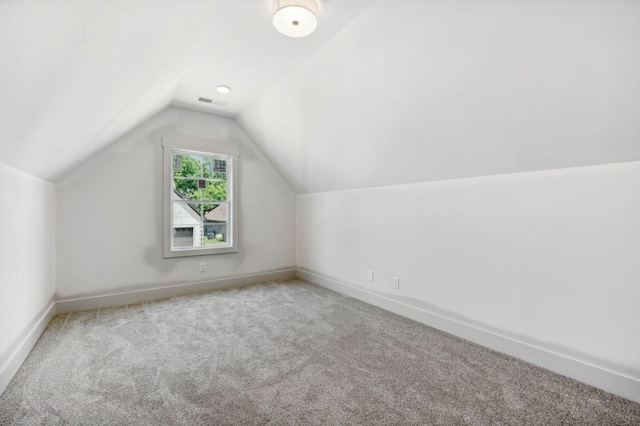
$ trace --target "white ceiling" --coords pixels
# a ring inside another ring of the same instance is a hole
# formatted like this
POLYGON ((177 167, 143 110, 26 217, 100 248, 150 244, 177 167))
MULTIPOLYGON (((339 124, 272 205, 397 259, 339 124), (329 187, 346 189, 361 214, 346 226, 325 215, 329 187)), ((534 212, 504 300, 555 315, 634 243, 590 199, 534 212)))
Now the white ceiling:
POLYGON ((251 104, 362 11, 371 2, 364 0, 325 0, 321 5, 323 20, 316 33, 302 40, 292 40, 276 32, 271 23, 273 0, 79 0, 12 1, 0 0, 0 162, 53 182, 81 161, 170 104, 233 117, 251 104), (204 104, 196 100, 200 96, 228 101, 225 107, 204 104), (219 84, 229 85, 233 91, 228 95, 220 95, 214 89, 219 84))
POLYGON ((271 28, 272 0, 76 0, 18 1, 0 0, 0 162, 53 181, 136 125, 170 104, 222 115, 235 116, 298 193, 302 193, 548 169, 640 159, 640 2, 619 0, 568 1, 440 0, 320 0, 320 29, 307 39, 288 39, 271 28), (198 96, 228 101, 224 108, 197 102, 198 96), (233 92, 224 96, 214 91, 218 84, 230 85, 233 92))
POLYGON ((339 190, 640 160, 640 1, 487 1, 415 1, 378 0, 238 117, 244 127, 298 193, 339 190))

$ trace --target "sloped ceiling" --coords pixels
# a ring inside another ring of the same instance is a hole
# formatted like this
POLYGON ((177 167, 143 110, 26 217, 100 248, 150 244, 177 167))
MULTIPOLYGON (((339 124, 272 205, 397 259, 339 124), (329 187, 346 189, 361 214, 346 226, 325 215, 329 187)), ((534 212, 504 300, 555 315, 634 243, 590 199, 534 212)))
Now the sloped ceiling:
POLYGON ((0 161, 52 182, 138 124, 169 104, 237 118, 298 193, 345 189, 636 160, 640 160, 640 2, 611 0, 586 1, 420 0, 320 0, 320 29, 309 38, 294 40, 280 35, 271 27, 272 0, 27 0, 0 1, 0 161), (224 107, 198 103, 199 96, 227 101, 224 107), (219 83, 232 86, 232 94, 221 95, 214 91, 219 83))
POLYGON ((349 22, 369 4, 367 0, 325 1, 321 12, 326 18, 314 36, 301 40, 290 39, 276 32, 271 23, 273 0, 24 0, 20 1, 0 1, 0 162, 53 182, 80 162, 160 110, 171 104, 221 115, 234 116, 243 110, 349 22), (197 101, 200 96, 228 101, 225 107, 204 104, 197 101), (216 85, 229 85, 233 90, 228 96, 215 92, 216 85))
POLYGON ((640 1, 411 1, 383 0, 377 1, 238 117, 240 121, 298 193, 337 190, 640 160, 640 1))

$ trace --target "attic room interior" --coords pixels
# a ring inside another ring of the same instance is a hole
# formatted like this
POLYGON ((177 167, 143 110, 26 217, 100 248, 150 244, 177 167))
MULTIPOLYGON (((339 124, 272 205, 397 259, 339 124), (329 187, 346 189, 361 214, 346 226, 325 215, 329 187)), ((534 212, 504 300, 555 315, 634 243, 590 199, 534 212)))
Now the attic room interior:
POLYGON ((567 424, 640 425, 640 2, 631 0, 164 0, 0 1, 0 378, 0 424, 438 424, 567 424))

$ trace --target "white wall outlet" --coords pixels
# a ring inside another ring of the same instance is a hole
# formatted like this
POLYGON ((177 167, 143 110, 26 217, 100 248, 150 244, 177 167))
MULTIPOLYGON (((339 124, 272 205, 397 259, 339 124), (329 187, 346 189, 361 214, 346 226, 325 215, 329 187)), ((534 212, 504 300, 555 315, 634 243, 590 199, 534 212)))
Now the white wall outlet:
POLYGON ((374 282, 374 271, 368 271, 367 275, 368 277, 368 281, 370 282, 374 282))
POLYGON ((206 263, 202 262, 204 263, 200 263, 200 272, 206 272, 206 263))
POLYGON ((399 289, 399 277, 392 277, 392 287, 395 289, 399 289))

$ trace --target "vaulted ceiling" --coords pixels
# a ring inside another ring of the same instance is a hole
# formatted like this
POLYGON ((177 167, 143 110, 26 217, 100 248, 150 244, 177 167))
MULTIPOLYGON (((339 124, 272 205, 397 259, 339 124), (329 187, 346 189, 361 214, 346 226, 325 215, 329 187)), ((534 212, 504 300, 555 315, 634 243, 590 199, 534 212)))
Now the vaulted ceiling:
POLYGON ((424 0, 321 0, 319 30, 307 39, 289 39, 276 32, 270 23, 272 0, 36 1, 0 1, 0 162, 52 181, 169 104, 236 118, 298 193, 334 190, 640 160, 640 2, 617 0, 582 1, 424 0), (197 102, 199 96, 227 102, 225 107, 197 102), (214 90, 219 83, 232 87, 230 95, 220 95, 214 90))
POLYGON ((0 1, 0 130, 0 161, 37 176, 54 181, 83 159, 93 154, 147 118, 171 104, 233 117, 245 109, 346 25, 370 3, 364 0, 327 1, 322 6, 323 23, 314 36, 299 40, 290 39, 275 31, 271 23, 272 0, 25 0, 21 1, 0 1), (197 101, 200 96, 228 102, 226 106, 207 105, 197 101), (229 95, 219 95, 215 89, 217 85, 227 85, 233 89, 229 95))

